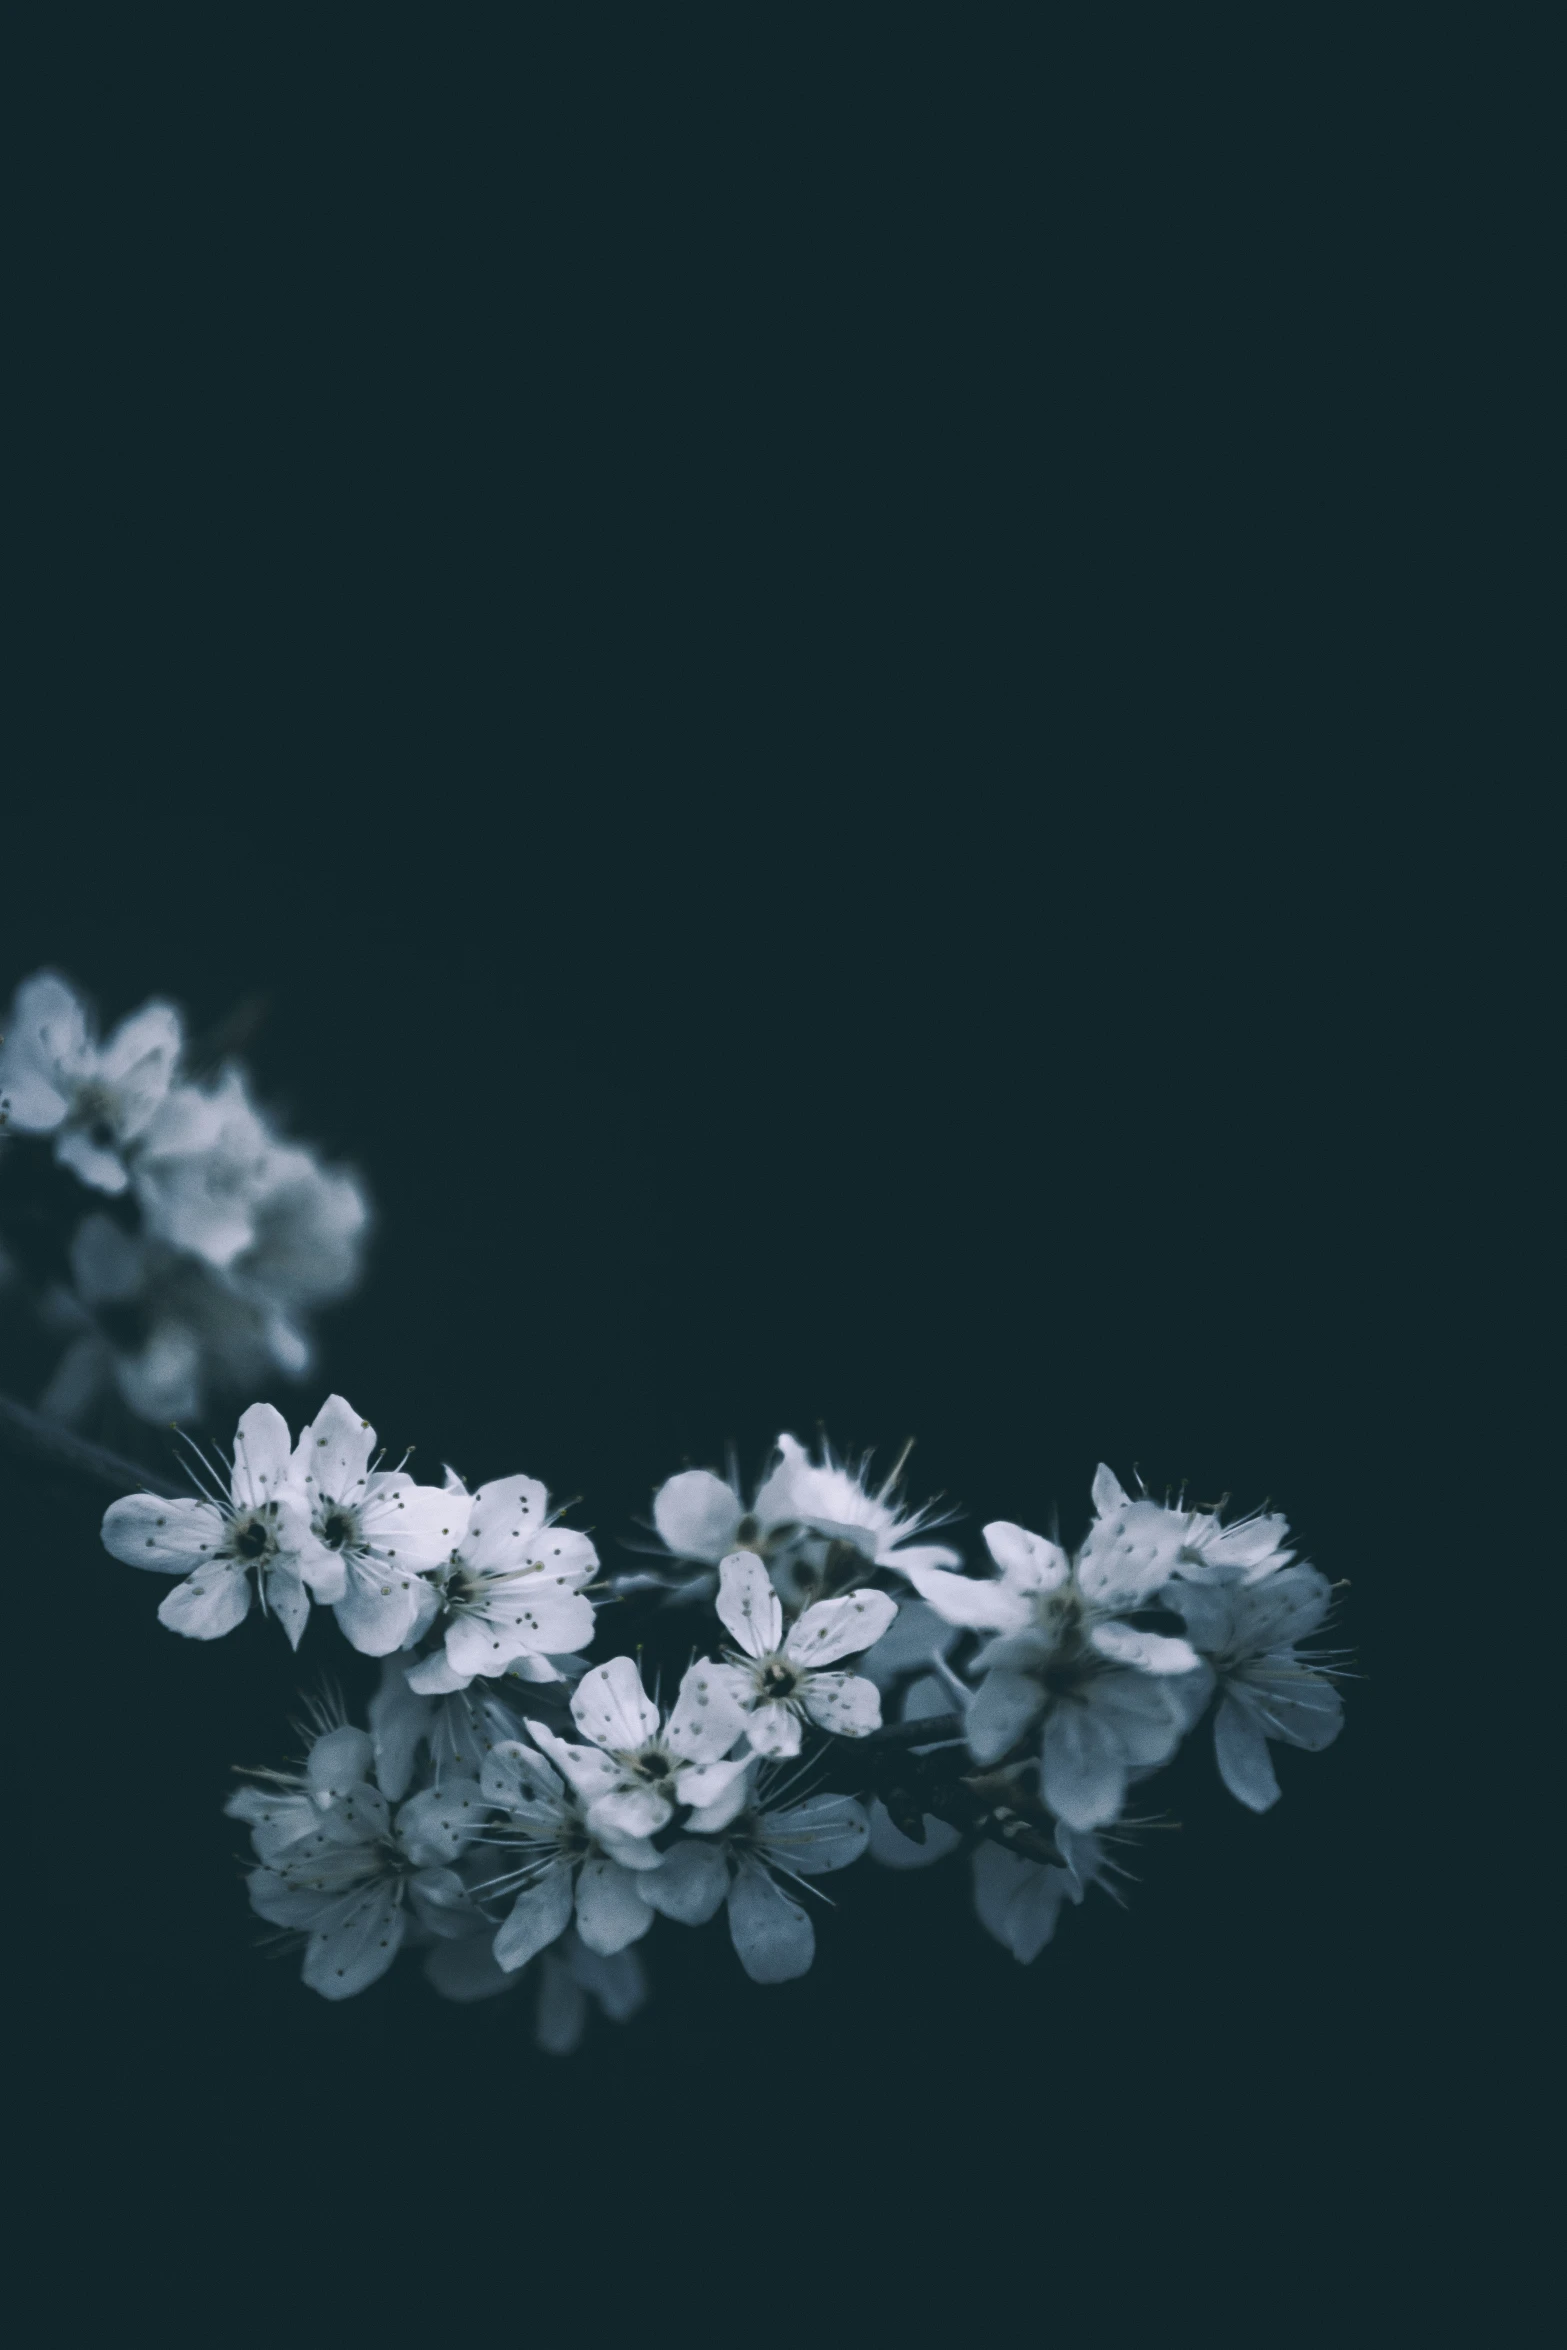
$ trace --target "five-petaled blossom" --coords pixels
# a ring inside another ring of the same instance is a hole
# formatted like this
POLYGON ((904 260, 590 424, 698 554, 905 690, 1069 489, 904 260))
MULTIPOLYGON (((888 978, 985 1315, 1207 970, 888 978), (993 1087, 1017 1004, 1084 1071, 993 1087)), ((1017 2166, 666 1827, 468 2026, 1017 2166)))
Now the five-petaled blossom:
POLYGON ((453 1865, 478 1832, 487 1808, 477 1781, 452 1779, 414 1795, 394 1812, 372 1780, 371 1740, 364 1732, 344 1728, 330 1733, 313 1748, 304 1775, 291 1781, 278 1774, 272 1787, 244 1791, 229 1801, 228 1812, 249 1822, 259 1865, 247 1879, 251 1905, 266 1922, 307 1935, 302 1979, 325 1998, 344 1999, 368 1987, 389 1968, 407 1932, 410 1911, 426 1935, 467 1938, 484 1925, 453 1865))
POLYGON ((516 1678, 546 1681, 561 1677, 548 1657, 573 1654, 592 1637, 595 1610, 581 1590, 598 1569, 598 1553, 588 1536, 551 1522, 546 1488, 534 1478, 516 1474, 481 1486, 471 1499, 450 1471, 446 1488, 467 1511, 466 1528, 440 1581, 445 1640, 442 1650, 408 1670, 410 1686, 421 1695, 444 1695, 466 1688, 474 1679, 512 1672, 516 1678))
POLYGON ((108 1194, 124 1193, 130 1180, 125 1153, 143 1137, 169 1093, 183 1043, 179 1014, 167 1004, 152 1001, 124 1020, 104 1045, 97 1043, 83 1005, 69 985, 56 974, 43 971, 19 986, 0 1053, 0 1122, 20 1133, 55 1136, 54 1156, 89 1187, 108 1194))
POLYGON ((637 1893, 637 1877, 661 1867, 662 1856, 647 1837, 625 1834, 608 1821, 590 1825, 589 1807, 541 1754, 521 1741, 498 1741, 485 1758, 480 1778, 484 1799, 504 1817, 488 1827, 485 1840, 505 1862, 472 1888, 476 1899, 494 1901, 514 1890, 515 1900, 493 1939, 493 1960, 510 1973, 558 1940, 573 1920, 586 1947, 604 1956, 622 1950, 648 1932, 654 1914, 637 1893))
POLYGON ((1041 1785, 1049 1809, 1071 1829, 1089 1830, 1115 1819, 1123 1805, 1130 1774, 1167 1761, 1209 1691, 1209 1680, 1190 1642, 1135 1627, 1121 1619, 1150 1602, 1172 1574, 1179 1547, 1154 1539, 1107 1469, 1094 1482, 1100 1515, 1073 1564, 1056 1544, 1009 1521, 985 1526, 985 1542, 1000 1574, 983 1582, 920 1567, 908 1570, 922 1596, 951 1623, 995 1634, 974 1661, 982 1682, 967 1711, 967 1737, 977 1761, 1000 1760, 1042 1716, 1041 1785))
POLYGON ((570 1743, 532 1719, 528 1731, 585 1805, 590 1827, 633 1837, 652 1837, 670 1823, 678 1806, 711 1809, 737 1796, 750 1756, 730 1757, 748 1723, 716 1667, 701 1662, 687 1669, 667 1722, 645 1692, 635 1662, 619 1656, 585 1674, 571 1700, 572 1717, 591 1745, 570 1743))
POLYGON ((378 1657, 412 1645, 438 1612, 440 1594, 429 1578, 467 1528, 469 1497, 419 1485, 403 1471, 378 1471, 371 1466, 376 1431, 339 1395, 333 1395, 300 1437, 294 1459, 295 1482, 307 1501, 313 1558, 322 1563, 337 1562, 343 1579, 333 1605, 339 1626, 356 1650, 378 1657))
POLYGON ((685 1924, 703 1923, 726 1901, 731 1940, 746 1972, 759 1984, 792 1980, 810 1970, 815 1950, 815 1932, 807 1911, 784 1889, 783 1879, 805 1886, 805 1879, 848 1866, 865 1851, 868 1835, 867 1815, 857 1801, 841 1794, 818 1794, 790 1802, 791 1782, 772 1773, 741 1810, 726 1808, 723 1816, 695 1813, 688 1824, 692 1832, 673 1844, 660 1871, 637 1879, 636 1893, 649 1908, 685 1924))
POLYGON ((1320 1628, 1331 1601, 1331 1586, 1317 1570, 1302 1563, 1289 1565, 1259 1581, 1243 1581, 1244 1568, 1232 1568, 1230 1579, 1188 1583, 1184 1572, 1165 1592, 1166 1603, 1182 1617, 1191 1641, 1213 1673, 1221 1695, 1213 1726, 1216 1757, 1223 1782, 1242 1803, 1260 1813, 1277 1801, 1280 1792, 1266 1745, 1272 1739, 1315 1752, 1331 1744, 1342 1727, 1341 1695, 1311 1657, 1296 1656, 1296 1644, 1320 1628))
POLYGON ((307 1497, 293 1474, 293 1454, 287 1424, 273 1406, 256 1403, 238 1422, 228 1496, 215 1489, 209 1498, 165 1498, 142 1492, 112 1503, 103 1520, 102 1540, 113 1556, 132 1565, 184 1578, 158 1608, 159 1620, 172 1630, 201 1640, 223 1636, 244 1619, 251 1606, 250 1572, 255 1571, 264 1605, 276 1615, 296 1648, 308 1616, 311 1596, 322 1602, 339 1602, 344 1589, 343 1561, 319 1546, 312 1533, 307 1497))
POLYGON ((862 1590, 811 1605, 785 1634, 782 1604, 764 1567, 755 1555, 741 1552, 722 1561, 716 1613, 739 1647, 731 1662, 712 1669, 746 1713, 745 1728, 753 1753, 783 1758, 800 1752, 802 1714, 829 1732, 857 1738, 881 1726, 880 1692, 874 1683, 852 1674, 824 1669, 840 1659, 867 1649, 888 1629, 898 1611, 896 1603, 882 1591, 862 1590))

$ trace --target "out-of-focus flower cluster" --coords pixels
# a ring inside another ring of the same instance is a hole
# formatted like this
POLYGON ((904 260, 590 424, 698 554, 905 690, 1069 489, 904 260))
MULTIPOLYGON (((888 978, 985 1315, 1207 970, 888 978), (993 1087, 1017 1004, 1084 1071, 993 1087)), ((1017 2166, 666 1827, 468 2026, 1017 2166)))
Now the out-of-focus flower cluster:
POLYGON ((37 1308, 61 1349, 40 1406, 53 1417, 79 1422, 110 1392, 146 1422, 198 1418, 213 1391, 243 1392, 278 1374, 301 1377, 313 1363, 311 1314, 353 1289, 360 1275, 369 1219, 366 1193, 353 1175, 323 1167, 309 1150, 282 1138, 252 1099, 244 1071, 231 1063, 206 1083, 183 1073, 185 1040, 179 1012, 164 1002, 147 1003, 100 1043, 85 1005, 65 979, 45 971, 19 986, 0 1043, 0 1122, 6 1135, 49 1142, 54 1160, 100 1201, 75 1224, 67 1248, 68 1278, 50 1280, 37 1308))
POLYGON ((1330 1586, 1292 1551, 1282 1516, 1240 1520, 1128 1494, 1106 1467, 1094 1479, 1092 1524, 1076 1553, 1007 1520, 985 1525, 986 1572, 968 1573, 958 1549, 912 1539, 933 1521, 856 1468, 782 1435, 755 1496, 705 1470, 682 1471, 653 1497, 660 1564, 608 1577, 588 1536, 565 1527, 534 1477, 424 1485, 381 1459, 370 1424, 336 1395, 295 1438, 270 1404, 253 1405, 191 1499, 132 1495, 108 1509, 103 1539, 116 1558, 177 1579, 158 1613, 170 1629, 204 1640, 229 1632, 259 1605, 298 1643, 314 1607, 330 1607, 352 1647, 382 1662, 365 1729, 320 1710, 294 1772, 257 1771, 228 1809, 252 1831, 251 1905, 269 1925, 303 1938, 305 1983, 332 2000, 365 1990, 409 1947, 442 1995, 472 2001, 533 1981, 540 2044, 564 2052, 579 2039, 591 2003, 620 2020, 646 1996, 638 1948, 660 1918, 690 1930, 722 1914, 741 1967, 763 1985, 797 1978, 813 1964, 820 1879, 868 1856, 893 1870, 922 1867, 965 1852, 978 1922, 1024 1964, 1052 1939, 1061 1911, 1119 1872, 1112 1856, 1142 1785, 1211 1711, 1218 1773, 1239 1801, 1260 1812, 1279 1797, 1271 1749, 1329 1745, 1342 1720, 1330 1659, 1299 1645, 1323 1626, 1330 1586), (690 1634, 683 1659, 649 1687, 644 1648, 588 1662, 605 1607, 611 1626, 690 1634), (660 1602, 638 1627, 635 1600, 652 1592, 660 1602))

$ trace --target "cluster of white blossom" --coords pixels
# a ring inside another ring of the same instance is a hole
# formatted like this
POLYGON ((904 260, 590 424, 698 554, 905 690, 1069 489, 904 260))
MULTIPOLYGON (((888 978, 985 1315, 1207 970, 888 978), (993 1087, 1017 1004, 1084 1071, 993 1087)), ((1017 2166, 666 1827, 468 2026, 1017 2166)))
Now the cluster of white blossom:
POLYGON ((68 1245, 69 1280, 52 1282, 40 1310, 63 1350, 41 1402, 50 1417, 78 1421, 109 1391, 147 1422, 197 1417, 211 1388, 253 1389, 275 1372, 301 1377, 312 1364, 309 1314, 352 1289, 360 1276, 369 1209, 361 1184, 280 1137, 251 1098, 243 1070, 230 1063, 208 1084, 183 1076, 184 1034, 179 1014, 169 1003, 148 1002, 100 1043, 82 1000, 64 978, 44 971, 18 987, 0 1047, 0 1123, 10 1135, 51 1139, 54 1160, 103 1202, 78 1223, 68 1245))
POLYGON ((1232 1793, 1258 1812, 1277 1800, 1269 1743, 1325 1748, 1340 1728, 1340 1700, 1323 1653, 1298 1649, 1324 1623, 1330 1587, 1288 1549, 1285 1520, 1265 1514, 1225 1527, 1219 1514, 1130 1497, 1106 1467, 1094 1479, 1094 1520, 1077 1554, 1005 1520, 983 1528, 991 1572, 967 1574, 958 1550, 911 1539, 931 1521, 853 1468, 782 1435, 756 1496, 702 1469, 670 1477, 653 1499, 662 1566, 611 1580, 587 1536, 563 1527, 540 1482, 514 1474, 469 1490, 450 1469, 438 1488, 380 1464, 374 1429, 337 1395, 295 1439, 271 1405, 253 1405, 201 1498, 127 1497, 106 1512, 103 1540, 117 1559, 180 1578, 158 1612, 169 1627, 197 1639, 226 1634, 260 1601, 297 1644, 313 1604, 331 1607, 351 1646, 384 1662, 365 1730, 318 1713, 298 1773, 261 1772, 228 1806, 252 1831, 251 1904, 266 1922, 305 1937, 304 1981, 333 2000, 362 1991, 412 1946, 438 1992, 468 2001, 506 1990, 532 1971, 541 2045, 562 2052, 579 2038, 590 1997, 619 2019, 646 1994, 636 1948, 659 1918, 695 1928, 723 1911, 740 1966, 760 1984, 795 1979, 813 1963, 815 1879, 868 1855, 893 1869, 925 1865, 966 1847, 979 1922, 1025 1964, 1050 1940, 1062 1907, 1114 1873, 1104 1845, 1138 1783, 1166 1763, 1212 1703, 1218 1769, 1232 1793), (710 1610, 667 1705, 632 1655, 588 1664, 600 1608, 650 1586, 710 1610))

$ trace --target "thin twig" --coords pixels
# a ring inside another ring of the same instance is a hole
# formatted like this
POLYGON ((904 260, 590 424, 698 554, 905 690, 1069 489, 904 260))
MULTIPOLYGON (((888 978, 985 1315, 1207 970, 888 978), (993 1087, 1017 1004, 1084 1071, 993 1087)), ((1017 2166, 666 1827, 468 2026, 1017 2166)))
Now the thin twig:
POLYGON ((145 1491, 176 1498, 183 1489, 158 1474, 84 1438, 10 1398, 0 1395, 0 1442, 9 1451, 119 1493, 145 1491))

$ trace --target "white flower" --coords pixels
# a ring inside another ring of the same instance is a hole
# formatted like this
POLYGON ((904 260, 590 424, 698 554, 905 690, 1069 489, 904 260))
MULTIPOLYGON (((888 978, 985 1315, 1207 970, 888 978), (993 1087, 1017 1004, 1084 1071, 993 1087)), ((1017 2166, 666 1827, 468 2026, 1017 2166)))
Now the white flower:
POLYGON ((1229 1581, 1186 1582, 1186 1568, 1165 1594, 1166 1603, 1182 1616, 1190 1638, 1215 1675, 1221 1695, 1214 1726, 1216 1757, 1225 1786, 1244 1804, 1260 1813, 1277 1801, 1280 1792, 1266 1747, 1270 1739, 1318 1752, 1333 1742, 1343 1725, 1340 1692, 1309 1657, 1297 1657, 1294 1645, 1320 1628, 1332 1598, 1327 1580, 1308 1564, 1295 1564, 1271 1573, 1266 1581, 1244 1581, 1245 1565, 1231 1565, 1229 1581))
POLYGON ((129 1182, 125 1151, 143 1135, 166 1096, 184 1043, 179 1015, 169 1004, 151 1002, 121 1024, 104 1046, 96 1042, 83 1005, 63 978, 42 972, 19 986, 0 1052, 0 1122, 21 1133, 55 1134, 55 1157, 92 1188, 115 1195, 129 1182))
POLYGON ((469 1498, 449 1473, 447 1487, 467 1504, 466 1528, 445 1571, 441 1599, 445 1612, 444 1649, 409 1670, 409 1684, 419 1694, 438 1695, 462 1689, 479 1676, 497 1677, 522 1660, 531 1662, 530 1679, 559 1679, 550 1655, 571 1655, 593 1636, 594 1609, 580 1590, 597 1572, 598 1555, 589 1537, 551 1523, 545 1486, 521 1474, 490 1482, 469 1498))
POLYGON ((880 1591, 861 1590, 809 1606, 785 1636, 782 1605, 764 1566, 753 1554, 741 1552, 722 1561, 716 1613, 739 1646, 733 1662, 715 1669, 746 1715, 745 1728, 753 1753, 783 1758, 800 1752, 802 1714, 827 1731, 857 1738, 881 1726, 880 1694, 874 1683, 850 1674, 822 1669, 841 1658, 868 1648, 886 1631, 898 1612, 895 1601, 880 1591))
POLYGON ((368 1769, 370 1741, 361 1733, 339 1732, 328 1786, 318 1788, 315 1751, 303 1779, 289 1787, 279 1774, 279 1797, 258 1790, 230 1800, 230 1814, 251 1820, 253 1844, 262 1863, 247 1879, 252 1906, 267 1922, 307 1934, 303 1980, 331 2000, 352 1996, 386 1973, 404 1937, 410 1906, 421 1927, 437 1937, 467 1937, 481 1922, 453 1863, 478 1833, 487 1808, 476 1781, 453 1779, 411 1797, 392 1815, 384 1795, 366 1778, 344 1783, 347 1767, 368 1769))
POLYGON ((376 1781, 393 1802, 412 1784, 418 1750, 425 1747, 436 1784, 449 1775, 478 1776, 486 1755, 500 1742, 521 1738, 523 1723, 487 1684, 480 1682, 435 1698, 410 1690, 406 1661, 396 1653, 383 1659, 380 1686, 369 1702, 368 1715, 374 1747, 376 1781))
POLYGON ((1152 1594, 1176 1572, 1195 1582, 1213 1574, 1228 1579, 1238 1570, 1246 1583, 1255 1583, 1290 1563, 1293 1553, 1282 1547, 1290 1531, 1283 1515, 1259 1514, 1224 1528, 1218 1512, 1170 1508, 1144 1496, 1130 1498, 1107 1466, 1100 1464, 1093 1483, 1095 1522, 1079 1554, 1079 1571, 1106 1575, 1131 1605, 1131 1593, 1152 1594))
POLYGON ((1110 1866, 1096 1837, 1090 1833, 1076 1833, 1057 1823, 1056 1836, 1062 1859, 1060 1865, 1032 1860, 987 1839, 977 1847, 973 1857, 973 1879, 976 1911, 981 1923, 1020 1963, 1029 1964, 1052 1938, 1063 1899, 1080 1906, 1089 1883, 1106 1881, 1110 1866))
POLYGON ((999 1760, 1042 1714, 1041 1783, 1050 1810, 1072 1829, 1088 1830, 1114 1819, 1123 1803, 1130 1773, 1167 1761, 1210 1685, 1191 1644, 1121 1622, 1120 1611, 1142 1607, 1169 1577, 1180 1543, 1166 1549, 1112 1515, 1096 1524, 1074 1567, 1057 1545, 1008 1521, 986 1525, 983 1537, 1001 1574, 982 1582, 923 1567, 907 1570, 921 1595, 951 1623, 997 1634, 975 1660, 983 1682, 969 1706, 966 1727, 971 1749, 981 1763, 999 1760))
POLYGON ((402 1471, 377 1472, 370 1466, 376 1440, 374 1429, 340 1395, 333 1395, 300 1437, 294 1458, 294 1483, 307 1496, 313 1552, 323 1571, 327 1561, 337 1561, 344 1578, 333 1608, 345 1636, 360 1652, 378 1657, 413 1644, 439 1607, 439 1592, 428 1576, 441 1565, 466 1528, 470 1504, 467 1495, 419 1486, 402 1471))
POLYGON ((136 1192, 150 1233, 220 1269, 228 1266, 255 1240, 255 1209, 272 1184, 277 1145, 274 1132, 250 1098, 243 1073, 231 1066, 209 1090, 185 1083, 170 1091, 145 1136, 135 1171, 136 1192))
POLYGON ((856 1474, 839 1464, 825 1447, 823 1461, 812 1463, 794 1436, 782 1433, 777 1441, 773 1466, 748 1507, 733 1476, 727 1481, 706 1470, 683 1471, 660 1486, 653 1504, 654 1524, 673 1557, 712 1568, 739 1551, 750 1551, 774 1567, 789 1597, 801 1600, 822 1581, 831 1544, 839 1543, 855 1554, 864 1573, 884 1564, 957 1564, 958 1554, 938 1544, 899 1550, 931 1518, 928 1508, 905 1515, 890 1501, 898 1470, 874 1494, 865 1489, 865 1463, 856 1474))
POLYGON ((638 1876, 661 1867, 661 1856, 647 1838, 624 1834, 608 1823, 590 1826, 587 1806, 538 1751, 518 1741, 499 1742, 485 1759, 480 1781, 486 1801, 506 1816, 487 1831, 486 1841, 500 1849, 508 1865, 473 1888, 476 1897, 494 1899, 516 1888, 516 1899, 493 1939, 493 1957, 504 1972, 513 1972, 564 1934, 575 1912, 577 1928, 587 1948, 606 1956, 623 1949, 649 1931, 653 1914, 637 1893, 638 1876))
POLYGON ((533 1720, 527 1726, 538 1747, 553 1761, 586 1808, 590 1828, 638 1838, 653 1837, 673 1819, 677 1805, 712 1809, 741 1784, 749 1756, 725 1759, 746 1729, 746 1717, 725 1686, 717 1667, 700 1663, 687 1670, 668 1720, 661 1725, 659 1710, 646 1695, 635 1663, 619 1656, 585 1674, 571 1700, 572 1717, 591 1745, 570 1744, 533 1720))
POLYGON ((112 1503, 103 1520, 102 1539, 111 1554, 125 1563, 185 1578, 159 1607, 159 1620, 171 1629, 202 1640, 220 1637, 241 1622, 251 1607, 250 1573, 255 1570, 264 1605, 277 1615, 296 1648, 309 1611, 310 1596, 333 1601, 343 1588, 341 1563, 322 1551, 311 1537, 307 1501, 292 1473, 291 1442, 285 1420, 270 1404, 256 1404, 239 1420, 227 1497, 217 1487, 207 1499, 167 1499, 143 1492, 112 1503))
POLYGON ((762 1984, 793 1979, 807 1972, 814 1958, 815 1936, 810 1916, 784 1889, 780 1878, 796 1882, 850 1865, 865 1850, 869 1829, 863 1808, 849 1797, 827 1793, 788 1803, 788 1784, 771 1777, 744 1809, 730 1817, 693 1816, 692 1831, 671 1848, 660 1871, 637 1880, 637 1894, 648 1907, 688 1925, 705 1922, 726 1899, 731 1940, 748 1975, 762 1984))

